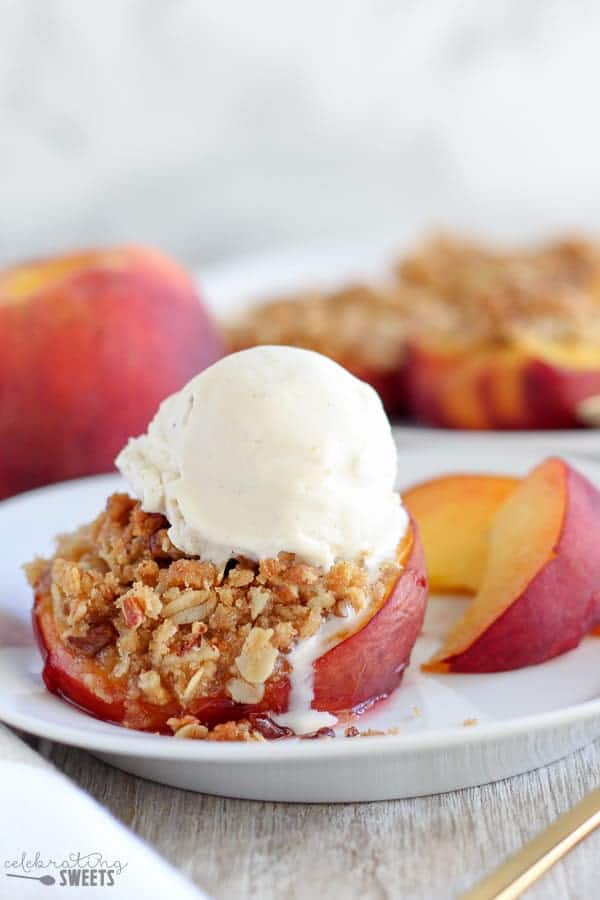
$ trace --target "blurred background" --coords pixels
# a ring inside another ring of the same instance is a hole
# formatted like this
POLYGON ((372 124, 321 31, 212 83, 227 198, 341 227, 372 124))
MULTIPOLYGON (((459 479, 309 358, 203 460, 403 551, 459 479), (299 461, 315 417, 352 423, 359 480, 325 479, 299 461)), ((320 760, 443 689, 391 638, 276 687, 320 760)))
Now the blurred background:
POLYGON ((575 227, 600 231, 600 107, 598 103, 600 7, 591 0, 328 0, 295 2, 224 0, 106 0, 84 3, 61 0, 4 0, 0 14, 0 263, 84 245, 130 240, 152 242, 192 265, 235 254, 317 240, 411 231, 442 224, 497 236, 520 237, 575 227))

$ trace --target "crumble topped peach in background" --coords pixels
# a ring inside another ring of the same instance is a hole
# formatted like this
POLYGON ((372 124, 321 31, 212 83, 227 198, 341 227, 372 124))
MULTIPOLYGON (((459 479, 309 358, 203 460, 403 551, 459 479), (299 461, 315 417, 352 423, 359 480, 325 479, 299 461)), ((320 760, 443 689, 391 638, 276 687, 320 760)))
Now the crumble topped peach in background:
POLYGON ((382 283, 267 301, 225 328, 230 350, 274 340, 320 350, 363 378, 379 392, 388 412, 442 427, 475 430, 575 428, 597 424, 600 389, 600 248, 595 242, 572 238, 507 251, 454 237, 435 237, 400 258, 382 283))
POLYGON ((434 317, 428 324, 433 330, 459 344, 474 343, 478 341, 509 341, 526 338, 600 345, 600 247, 592 242, 573 238, 550 243, 537 247, 505 251, 453 237, 435 237, 397 262, 396 271, 399 286, 419 288, 437 299, 445 311, 436 324, 434 317))

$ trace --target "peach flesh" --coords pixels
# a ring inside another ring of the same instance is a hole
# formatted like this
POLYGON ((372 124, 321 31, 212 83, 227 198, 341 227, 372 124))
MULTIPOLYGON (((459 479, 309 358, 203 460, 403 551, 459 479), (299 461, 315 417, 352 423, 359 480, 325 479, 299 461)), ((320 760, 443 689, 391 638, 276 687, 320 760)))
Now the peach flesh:
POLYGON ((445 593, 475 593, 479 587, 484 569, 487 552, 487 535, 498 509, 519 483, 518 479, 509 477, 473 474, 454 474, 432 479, 409 489, 403 493, 404 504, 417 523, 425 554, 430 590, 445 593))

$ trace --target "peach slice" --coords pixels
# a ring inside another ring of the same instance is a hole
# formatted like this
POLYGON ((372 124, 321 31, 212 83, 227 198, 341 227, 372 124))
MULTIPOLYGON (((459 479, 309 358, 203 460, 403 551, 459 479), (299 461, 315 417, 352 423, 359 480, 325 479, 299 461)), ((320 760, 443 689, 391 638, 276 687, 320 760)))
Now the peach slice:
POLYGON ((600 621, 600 492, 586 479, 560 458, 551 458, 539 465, 514 490, 500 508, 490 528, 487 559, 478 593, 441 648, 424 668, 430 671, 447 672, 489 672, 513 669, 542 662, 575 647, 600 621))
POLYGON ((449 593, 475 593, 479 588, 486 561, 488 532, 498 509, 519 483, 518 478, 473 474, 454 474, 433 479, 412 487, 403 493, 404 504, 417 523, 425 554, 430 590, 449 593))
MULTIPOLYGON (((422 548, 415 527, 411 528, 398 551, 402 567, 381 604, 356 632, 349 631, 344 639, 315 662, 314 709, 336 712, 358 710, 385 696, 398 687, 423 621, 427 595, 427 586, 422 548)), ((176 701, 160 706, 128 694, 126 677, 117 678, 96 659, 80 655, 62 640, 55 625, 50 594, 41 582, 37 589, 33 613, 34 632, 44 659, 43 678, 47 688, 100 719, 124 725, 135 729, 170 733, 166 723, 170 717, 191 714, 208 726, 231 720, 260 717, 261 723, 269 712, 277 713, 287 711, 289 686, 287 678, 274 679, 266 683, 265 696, 259 705, 243 705, 221 695, 197 698, 183 709, 176 701)), ((266 724, 265 737, 278 736, 274 727, 266 724)))

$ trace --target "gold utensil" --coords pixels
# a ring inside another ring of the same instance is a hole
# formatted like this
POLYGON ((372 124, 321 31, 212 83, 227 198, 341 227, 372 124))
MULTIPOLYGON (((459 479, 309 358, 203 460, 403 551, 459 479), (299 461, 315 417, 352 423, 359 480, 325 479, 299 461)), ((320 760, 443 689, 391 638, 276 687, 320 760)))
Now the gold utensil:
POLYGON ((503 863, 499 868, 462 896, 459 900, 515 900, 578 843, 600 825, 600 789, 596 789, 570 810, 562 815, 546 829, 528 843, 519 851, 503 863))

